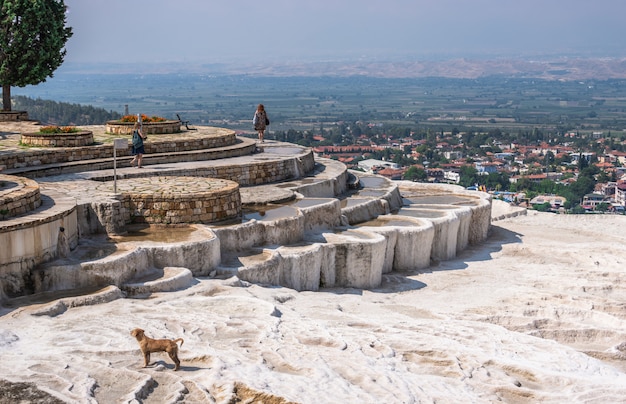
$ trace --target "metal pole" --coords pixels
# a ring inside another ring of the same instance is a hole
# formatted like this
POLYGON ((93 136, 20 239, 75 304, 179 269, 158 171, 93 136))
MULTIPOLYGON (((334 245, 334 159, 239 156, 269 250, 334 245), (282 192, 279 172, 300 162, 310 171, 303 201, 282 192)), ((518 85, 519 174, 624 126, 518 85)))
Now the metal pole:
POLYGON ((117 195, 117 169, 116 171, 117 163, 117 149, 122 149, 127 150, 128 148, 128 140, 125 138, 122 138, 118 139, 114 139, 113 148, 113 154, 114 160, 113 164, 114 174, 114 194, 117 195))
POLYGON ((117 192, 117 184, 116 165, 116 150, 117 148, 115 144, 114 145, 113 150, 114 164, 114 168, 113 166, 114 172, 114 193, 116 196, 117 192))

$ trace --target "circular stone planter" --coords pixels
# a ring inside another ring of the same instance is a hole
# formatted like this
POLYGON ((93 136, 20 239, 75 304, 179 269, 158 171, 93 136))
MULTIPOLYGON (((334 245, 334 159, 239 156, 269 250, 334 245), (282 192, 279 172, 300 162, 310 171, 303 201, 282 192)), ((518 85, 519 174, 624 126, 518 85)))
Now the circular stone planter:
MULTIPOLYGON (((180 127, 182 123, 178 120, 174 121, 168 120, 169 121, 157 122, 144 122, 142 125, 144 135, 155 134, 164 134, 177 133, 181 131, 180 127)), ((107 121, 105 131, 110 134, 127 135, 131 135, 135 122, 107 121)))
POLYGON ((211 178, 182 176, 183 177, 156 177, 125 179, 118 182, 118 191, 121 195, 124 205, 129 210, 132 223, 166 224, 211 223, 232 219, 241 215, 241 200, 239 192, 239 185, 233 181, 211 178))
POLYGON ((25 145, 41 147, 81 147, 90 145, 94 143, 93 133, 90 131, 77 131, 79 132, 65 133, 25 133, 21 135, 21 143, 25 145))

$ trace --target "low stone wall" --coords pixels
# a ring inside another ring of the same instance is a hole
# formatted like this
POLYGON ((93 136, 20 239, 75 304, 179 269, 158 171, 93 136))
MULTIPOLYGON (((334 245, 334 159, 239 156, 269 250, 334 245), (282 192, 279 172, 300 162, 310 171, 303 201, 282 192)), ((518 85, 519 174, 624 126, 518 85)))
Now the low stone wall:
POLYGON ((6 122, 23 121, 27 121, 29 120, 28 113, 27 111, 0 111, 0 122, 6 122))
MULTIPOLYGON (((238 182, 242 186, 250 186, 267 184, 297 178, 298 173, 293 171, 293 164, 291 160, 277 160, 273 161, 261 162, 257 161, 247 162, 245 164, 224 166, 204 167, 186 170, 185 175, 204 177, 225 179, 238 182)), ((311 152, 301 157, 304 159, 313 161, 314 157, 311 152)), ((299 174, 307 174, 305 172, 299 174)))
MULTIPOLYGON (((64 149, 44 150, 31 150, 18 153, 12 153, 0 156, 0 170, 12 169, 70 162, 89 160, 113 158, 113 145, 96 145, 94 146, 83 146, 64 149)), ((199 150, 230 146, 238 142, 234 131, 224 135, 194 139, 168 140, 149 139, 145 144, 146 154, 161 153, 171 153, 194 150, 199 150)), ((126 150, 117 150, 117 157, 129 156, 131 152, 131 147, 126 150)))
POLYGON ((212 223, 239 217, 241 213, 241 201, 239 191, 239 185, 235 182, 210 178, 182 177, 152 177, 132 180, 124 180, 118 182, 122 203, 130 215, 130 221, 134 223, 165 224, 198 223, 212 223))
POLYGON ((93 132, 89 131, 78 131, 80 132, 68 133, 25 133, 21 135, 21 143, 25 145, 40 147, 78 147, 92 145, 94 142, 93 132))
POLYGON ((77 205, 77 213, 79 228, 79 233, 84 236, 92 234, 102 234, 104 233, 112 235, 121 234, 126 232, 126 224, 130 222, 130 214, 121 201, 113 198, 100 198, 96 201, 77 205))
MULTIPOLYGON (((179 121, 166 121, 162 122, 147 122, 142 124, 142 130, 145 135, 154 134, 164 134, 177 133, 181 131, 180 127, 182 123, 179 121)), ((121 135, 128 135, 132 133, 135 122, 128 122, 110 121, 106 123, 105 129, 106 133, 121 135)))
POLYGON ((0 220, 5 220, 10 217, 24 214, 37 208, 41 205, 41 201, 39 185, 35 181, 24 178, 0 174, 0 220))

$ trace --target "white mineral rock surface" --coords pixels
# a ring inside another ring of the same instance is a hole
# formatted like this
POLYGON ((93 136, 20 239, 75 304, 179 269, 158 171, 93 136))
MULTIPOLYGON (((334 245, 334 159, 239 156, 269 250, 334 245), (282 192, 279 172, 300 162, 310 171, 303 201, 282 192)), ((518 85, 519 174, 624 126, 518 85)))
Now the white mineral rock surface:
MULTIPOLYGON (((228 280, 202 279, 183 290, 156 293, 145 299, 84 299, 73 308, 71 301, 28 302, 0 311, 0 379, 16 382, 33 382, 42 390, 64 401, 84 403, 145 402, 231 402, 234 396, 251 401, 255 394, 266 393, 265 403, 414 403, 418 402, 465 403, 559 403, 570 402, 613 403, 626 402, 626 216, 605 215, 559 215, 531 212, 526 215, 494 222, 490 237, 481 245, 471 246, 455 258, 409 274, 391 273, 383 275, 383 286, 374 290, 346 289, 323 289, 317 292, 297 292, 290 289, 247 284, 232 278, 228 280), (175 372, 166 354, 152 354, 152 367, 144 368, 137 342, 129 334, 134 327, 142 327, 151 338, 184 338, 180 351, 181 369, 175 372)), ((495 204, 493 216, 499 216, 501 207, 495 204)))

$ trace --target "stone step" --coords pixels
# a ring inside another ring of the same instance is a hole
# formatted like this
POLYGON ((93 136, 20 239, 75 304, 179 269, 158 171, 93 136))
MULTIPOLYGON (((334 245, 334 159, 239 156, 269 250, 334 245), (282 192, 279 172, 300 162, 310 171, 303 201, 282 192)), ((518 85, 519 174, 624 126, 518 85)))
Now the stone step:
MULTIPOLYGON (((114 159, 117 167, 127 167, 133 156, 120 156, 115 159, 112 156, 107 158, 101 158, 70 161, 13 168, 3 170, 3 174, 18 175, 30 178, 35 178, 91 171, 114 169, 114 159)), ((253 139, 241 138, 237 144, 222 147, 194 150, 187 150, 175 152, 157 153, 143 154, 143 166, 151 165, 195 161, 201 161, 223 159, 235 157, 252 155, 256 150, 256 143, 253 139)))

